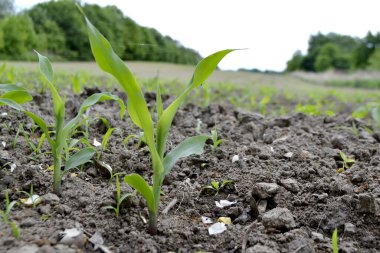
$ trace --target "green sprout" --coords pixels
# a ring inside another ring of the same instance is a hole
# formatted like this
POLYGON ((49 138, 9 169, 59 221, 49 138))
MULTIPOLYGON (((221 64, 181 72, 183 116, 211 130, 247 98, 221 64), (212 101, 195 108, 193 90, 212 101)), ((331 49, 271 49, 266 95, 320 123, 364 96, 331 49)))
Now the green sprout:
POLYGON ((120 210, 120 206, 124 200, 128 197, 132 196, 132 194, 130 193, 126 193, 122 195, 121 194, 120 184, 119 175, 124 173, 117 173, 113 175, 116 179, 116 207, 112 206, 105 206, 104 209, 110 209, 114 211, 116 216, 116 218, 118 218, 120 210))
MULTIPOLYGON (((219 63, 226 55, 235 50, 225 50, 217 52, 203 59, 197 66, 190 82, 180 96, 176 99, 164 110, 161 99, 157 95, 157 122, 155 127, 142 91, 135 78, 127 66, 116 54, 107 40, 92 24, 84 14, 79 5, 78 7, 85 17, 91 48, 95 59, 101 69, 115 77, 128 97, 128 112, 130 117, 134 124, 144 132, 144 140, 149 149, 151 157, 153 170, 153 181, 152 187, 141 175, 134 173, 130 174, 124 177, 124 181, 132 187, 146 199, 149 215, 148 232, 152 235, 157 234, 158 209, 159 208, 161 188, 164 178, 168 174, 179 159, 194 154, 202 154, 204 145, 209 136, 205 135, 200 135, 188 138, 181 142, 177 147, 166 153, 167 140, 174 116, 179 108, 193 89, 200 86, 212 73, 219 63)), ((158 95, 161 89, 157 86, 158 95)))
POLYGON ((351 157, 349 157, 341 151, 339 151, 340 156, 343 161, 343 167, 338 169, 339 174, 340 173, 346 170, 347 169, 349 169, 355 162, 355 160, 351 157))
POLYGON ((209 146, 211 146, 212 153, 214 154, 216 150, 223 141, 224 143, 224 140, 220 139, 218 139, 218 134, 216 128, 211 131, 211 137, 213 144, 209 146))
POLYGON ((211 181, 211 184, 206 186, 202 187, 201 193, 203 193, 207 194, 210 192, 215 195, 216 195, 223 189, 228 185, 234 184, 234 181, 230 180, 223 180, 222 183, 221 183, 217 181, 211 181))
POLYGON ((337 253, 339 252, 338 239, 338 232, 337 228, 335 228, 332 235, 332 245, 333 253, 337 253))
MULTIPOLYGON (((100 93, 94 94, 87 98, 82 104, 77 115, 65 124, 65 98, 61 97, 53 83, 54 76, 52 67, 48 58, 36 52, 39 59, 40 70, 47 82, 49 88, 52 94, 55 119, 54 129, 53 133, 49 129, 47 122, 33 113, 26 110, 14 99, 0 98, 0 103, 3 103, 15 109, 23 112, 33 120, 41 129, 49 143, 54 162, 53 191, 60 196, 61 192, 61 187, 62 173, 61 169, 62 165, 62 156, 68 147, 67 143, 70 139, 74 131, 82 120, 83 113, 91 106, 101 101, 108 100, 114 100, 118 102, 121 109, 120 112, 120 117, 123 117, 125 109, 123 101, 118 97, 109 93, 100 93)), ((90 147, 86 147, 77 152, 65 161, 64 172, 66 173, 71 169, 83 164, 89 161, 95 153, 94 149, 90 147)))
POLYGON ((16 223, 12 221, 9 220, 9 216, 12 209, 18 202, 16 201, 10 201, 8 191, 6 191, 5 194, 5 202, 6 200, 5 206, 5 210, 0 210, 0 214, 4 223, 10 226, 13 235, 16 239, 19 238, 20 232, 18 227, 16 223))

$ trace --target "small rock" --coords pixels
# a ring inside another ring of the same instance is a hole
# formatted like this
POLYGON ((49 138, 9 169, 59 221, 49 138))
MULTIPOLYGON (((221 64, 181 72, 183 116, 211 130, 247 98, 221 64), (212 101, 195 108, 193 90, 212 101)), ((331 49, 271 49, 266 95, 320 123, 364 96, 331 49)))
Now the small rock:
POLYGON ((60 199, 56 194, 50 193, 48 193, 42 196, 43 200, 44 198, 45 203, 49 204, 50 203, 57 203, 61 200, 60 199))
POLYGON ((34 226, 37 223, 35 219, 31 217, 26 217, 28 218, 23 219, 20 225, 20 228, 26 228, 34 226))
POLYGON ((353 175, 351 181, 353 184, 358 184, 362 182, 363 182, 364 178, 363 180, 363 175, 360 174, 362 173, 357 173, 353 175))
POLYGON ((354 224, 350 223, 345 223, 344 226, 344 233, 347 234, 354 234, 356 231, 356 226, 354 224))
POLYGON ((365 193, 361 194, 359 194, 359 196, 358 211, 361 213, 367 213, 374 214, 376 209, 374 197, 369 194, 365 193))
POLYGON ((315 232, 310 233, 312 234, 312 239, 316 242, 322 242, 324 238, 323 235, 323 234, 315 232))
POLYGON ((275 183, 268 183, 263 182, 259 183, 256 183, 253 187, 252 192, 252 196, 256 198, 262 199, 266 199, 274 196, 277 192, 279 188, 279 186, 275 183))
POLYGON ((289 178, 288 179, 284 179, 280 180, 281 185, 287 190, 291 192, 296 193, 300 191, 300 189, 298 183, 295 179, 289 178))
POLYGON ((45 215, 51 214, 51 205, 49 204, 45 205, 44 205, 40 207, 39 208, 39 212, 42 214, 47 214, 45 215))
POLYGON ((265 213, 262 218, 262 222, 264 226, 268 229, 274 228, 275 229, 284 230, 284 229, 288 230, 295 227, 296 225, 292 214, 287 208, 283 208, 277 207, 265 213))
POLYGON ((92 166, 90 168, 86 170, 86 172, 89 176, 93 177, 97 177, 98 176, 98 172, 96 168, 92 166))
POLYGON ((285 159, 286 158, 290 158, 288 159, 292 158, 293 154, 293 152, 288 152, 284 154, 285 159))
POLYGON ((270 248, 266 246, 259 244, 257 244, 254 246, 246 249, 245 253, 277 253, 278 251, 276 249, 270 248))

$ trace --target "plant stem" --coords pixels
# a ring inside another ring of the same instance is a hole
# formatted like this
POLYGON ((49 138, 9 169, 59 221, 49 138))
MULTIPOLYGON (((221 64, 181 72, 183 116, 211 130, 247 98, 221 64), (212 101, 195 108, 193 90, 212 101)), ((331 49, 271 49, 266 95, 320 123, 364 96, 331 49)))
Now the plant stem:
POLYGON ((60 155, 54 157, 54 174, 53 191, 58 195, 62 194, 61 193, 61 165, 62 161, 61 160, 60 155))
POLYGON ((149 216, 148 229, 148 233, 153 236, 157 234, 157 223, 158 217, 157 212, 149 212, 149 216))

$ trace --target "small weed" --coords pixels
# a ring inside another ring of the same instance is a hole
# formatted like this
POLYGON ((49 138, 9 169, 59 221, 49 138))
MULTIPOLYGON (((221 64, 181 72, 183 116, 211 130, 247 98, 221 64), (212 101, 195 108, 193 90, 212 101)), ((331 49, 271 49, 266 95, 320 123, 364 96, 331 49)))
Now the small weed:
POLYGON ((20 235, 20 231, 16 223, 12 221, 10 221, 9 216, 12 209, 18 202, 16 201, 10 201, 8 191, 6 191, 5 194, 6 200, 5 198, 6 203, 5 204, 5 210, 0 210, 0 214, 2 217, 3 222, 9 226, 11 228, 13 236, 17 239, 18 239, 20 235))
POLYGON ((347 169, 349 169, 355 162, 355 160, 351 157, 349 157, 341 151, 339 151, 340 156, 343 162, 343 164, 342 168, 339 168, 338 171, 340 173, 346 170, 347 169))
POLYGON ((214 154, 216 150, 223 141, 224 143, 224 140, 220 139, 218 139, 218 134, 216 128, 211 131, 211 137, 213 144, 209 146, 211 146, 212 153, 214 154))
POLYGON ((132 196, 132 194, 130 193, 126 193, 122 195, 121 194, 120 184, 119 177, 122 173, 117 173, 113 175, 116 179, 116 207, 112 206, 105 206, 104 209, 109 209, 114 211, 116 216, 116 218, 118 218, 120 210, 120 206, 124 200, 128 197, 132 196))
POLYGON ((234 181, 230 180, 223 180, 222 183, 221 183, 217 181, 211 181, 211 184, 206 186, 202 187, 201 194, 205 194, 216 195, 223 189, 228 185, 230 185, 234 184, 234 181))

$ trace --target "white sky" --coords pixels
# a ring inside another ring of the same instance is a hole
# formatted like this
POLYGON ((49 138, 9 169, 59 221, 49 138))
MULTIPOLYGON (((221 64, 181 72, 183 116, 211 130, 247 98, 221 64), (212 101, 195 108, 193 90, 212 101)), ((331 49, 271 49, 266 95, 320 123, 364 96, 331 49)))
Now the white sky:
MULTIPOLYGON (((249 0, 119 0, 82 0, 82 2, 98 4, 102 6, 109 5, 115 5, 136 22, 141 25, 154 28, 163 34, 179 41, 185 46, 195 49, 204 57, 216 51, 229 48, 248 48, 248 50, 233 52, 223 60, 219 66, 223 69, 253 68, 283 71, 296 49, 306 53, 308 40, 311 34, 332 32, 359 37, 364 37, 368 31, 376 32, 380 31, 380 20, 379 16, 380 0, 249 0)), ((45 0, 15 0, 16 6, 20 9, 29 7, 45 0)))

